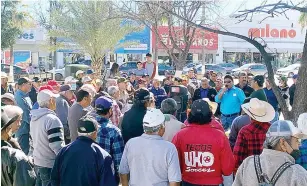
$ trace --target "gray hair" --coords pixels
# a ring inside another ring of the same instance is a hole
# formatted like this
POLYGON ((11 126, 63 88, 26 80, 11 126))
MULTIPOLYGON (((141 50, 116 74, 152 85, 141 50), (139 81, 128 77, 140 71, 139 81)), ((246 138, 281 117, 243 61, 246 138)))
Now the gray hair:
POLYGON ((86 137, 91 138, 91 137, 96 131, 89 133, 79 133, 78 131, 78 136, 82 136, 86 137))
POLYGON ((143 125, 144 132, 147 133, 157 134, 160 129, 165 127, 165 124, 163 123, 154 127, 147 127, 143 125))
POLYGON ((263 147, 267 149, 271 149, 275 150, 280 140, 280 139, 284 139, 289 143, 287 144, 291 144, 291 136, 276 136, 272 137, 267 137, 264 143, 263 147))
POLYGON ((205 77, 204 76, 201 80, 201 82, 207 81, 209 80, 205 77))
POLYGON ((113 95, 120 90, 119 89, 117 86, 111 86, 109 87, 108 88, 108 93, 110 96, 114 96, 113 95))
POLYGON ((37 101, 40 108, 49 108, 50 106, 50 98, 49 100, 40 102, 41 101, 37 101))
POLYGON ((23 112, 23 111, 19 106, 11 105, 6 105, 2 107, 3 111, 7 114, 8 118, 12 118, 16 116, 22 116, 23 112))
POLYGON ((168 98, 164 100, 163 100, 161 104, 161 109, 160 109, 163 114, 170 114, 172 115, 176 113, 177 109, 177 105, 176 101, 172 98, 168 98))

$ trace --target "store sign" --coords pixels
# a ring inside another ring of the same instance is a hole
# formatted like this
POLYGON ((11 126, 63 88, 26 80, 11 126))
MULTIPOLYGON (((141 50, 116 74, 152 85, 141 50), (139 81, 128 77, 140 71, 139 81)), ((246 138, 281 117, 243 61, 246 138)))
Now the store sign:
POLYGON ((35 41, 35 30, 24 30, 22 34, 18 36, 19 41, 20 40, 27 41, 35 41))
MULTIPOLYGON (((201 29, 197 29, 195 32, 193 41, 190 47, 190 49, 202 49, 204 48, 208 50, 217 50, 218 48, 218 34, 210 32, 205 31, 201 29)), ((169 27, 167 26, 160 26, 158 29, 159 38, 161 42, 158 43, 158 49, 163 49, 166 47, 162 45, 164 44, 168 48, 172 48, 173 46, 172 40, 170 36, 169 35, 169 27)), ((180 27, 173 27, 172 31, 171 33, 177 46, 178 46, 183 49, 186 45, 183 33, 183 29, 180 27)), ((153 32, 152 38, 153 46, 155 46, 155 35, 153 32)), ((192 33, 192 29, 191 31, 188 35, 189 37, 192 33)))
POLYGON ((265 28, 250 28, 248 31, 248 36, 252 37, 253 38, 261 37, 266 38, 295 38, 296 36, 296 31, 293 29, 282 29, 270 28, 270 25, 268 24, 266 24, 265 28))

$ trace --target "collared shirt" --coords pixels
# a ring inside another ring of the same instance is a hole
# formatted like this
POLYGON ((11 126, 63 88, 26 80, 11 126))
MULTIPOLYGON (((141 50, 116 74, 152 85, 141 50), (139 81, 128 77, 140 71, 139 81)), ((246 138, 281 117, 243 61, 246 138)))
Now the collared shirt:
POLYGON ((278 102, 276 97, 274 93, 272 88, 270 89, 264 88, 264 91, 266 95, 268 102, 272 105, 276 112, 278 109, 278 102))
POLYGON ((250 124, 242 128, 239 133, 233 151, 235 159, 235 169, 236 171, 246 157, 253 155, 260 155, 263 149, 263 144, 265 140, 266 136, 266 134, 270 126, 271 125, 267 122, 260 122, 253 120, 252 120, 250 124))
POLYGON ((217 103, 221 103, 220 110, 222 114, 226 115, 238 113, 241 111, 241 106, 245 99, 246 98, 243 91, 240 89, 236 87, 232 87, 225 92, 221 99, 219 99, 219 95, 221 94, 222 90, 215 96, 215 100, 217 103))
POLYGON ((207 98, 208 90, 209 89, 206 89, 200 88, 201 98, 207 98))
POLYGON ((213 89, 216 85, 215 82, 210 79, 209 84, 213 89))
POLYGON ((121 174, 130 174, 129 185, 138 186, 151 186, 155 185, 164 186, 168 186, 170 182, 181 182, 181 175, 179 163, 178 154, 175 145, 167 141, 163 140, 163 138, 157 135, 153 135, 143 134, 142 136, 130 139, 126 145, 123 156, 121 162, 119 172, 121 174))
POLYGON ((32 108, 32 104, 31 100, 28 95, 28 94, 18 89, 15 94, 15 98, 17 105, 18 106, 23 110, 21 126, 20 127, 16 134, 17 136, 18 137, 24 134, 28 134, 30 129, 29 130, 30 118, 30 111, 32 108))
POLYGON ((254 89, 247 84, 243 87, 241 88, 239 84, 239 83, 235 85, 235 87, 240 88, 242 90, 243 90, 244 93, 246 97, 250 97, 250 96, 254 90, 254 89))
POLYGON ((113 102, 112 111, 113 113, 110 119, 115 126, 118 126, 119 124, 119 120, 122 115, 122 113, 116 101, 114 99, 113 102))
POLYGON ((56 157, 55 162, 53 168, 51 172, 51 180, 52 186, 105 186, 117 186, 114 175, 114 170, 111 156, 94 141, 91 139, 83 136, 79 136, 75 141, 62 148, 56 157))
POLYGON ((303 139, 301 146, 299 147, 300 153, 300 157, 296 160, 296 164, 300 164, 301 166, 307 170, 307 139, 305 139, 304 141, 303 139))
POLYGON ((114 125, 107 119, 103 117, 97 115, 96 119, 99 124, 100 124, 100 128, 98 129, 97 138, 96 140, 99 145, 110 154, 114 162, 116 172, 118 170, 123 153, 124 149, 124 142, 121 133, 120 129, 114 125))

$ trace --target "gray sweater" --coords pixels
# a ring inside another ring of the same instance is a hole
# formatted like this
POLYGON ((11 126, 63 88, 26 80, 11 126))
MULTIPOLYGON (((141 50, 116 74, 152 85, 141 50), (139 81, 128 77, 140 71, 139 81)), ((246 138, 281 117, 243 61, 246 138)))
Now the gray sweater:
MULTIPOLYGON (((260 160, 262 169, 262 172, 267 174, 270 180, 276 171, 283 163, 288 162, 295 163, 295 160, 288 153, 274 150, 267 149, 263 149, 263 151, 260 156, 260 160)), ((304 168, 297 164, 295 164, 286 169, 277 181, 275 186, 307 186, 307 172, 304 168)), ((251 157, 246 158, 240 166, 237 172, 233 186, 259 186, 255 169, 254 164, 254 156, 249 156, 251 157)))
POLYGON ((57 98, 56 99, 56 109, 55 111, 57 116, 58 116, 62 123, 64 128, 64 133, 65 137, 69 137, 70 136, 68 124, 68 110, 70 106, 68 102, 65 97, 61 95, 57 98))
POLYGON ((32 118, 30 124, 30 134, 32 138, 33 142, 33 152, 34 164, 43 167, 52 168, 57 154, 64 145, 64 141, 63 126, 60 120, 56 115, 55 112, 46 108, 39 108, 31 111, 32 118))
POLYGON ((84 116, 88 113, 88 110, 84 109, 79 103, 75 102, 68 110, 68 123, 70 134, 71 142, 73 142, 78 137, 77 128, 79 119, 84 116))

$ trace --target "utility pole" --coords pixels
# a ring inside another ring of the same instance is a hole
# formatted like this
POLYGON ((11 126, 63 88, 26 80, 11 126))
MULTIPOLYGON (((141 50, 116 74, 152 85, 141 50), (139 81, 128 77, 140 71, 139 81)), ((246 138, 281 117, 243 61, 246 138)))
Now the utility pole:
MULTIPOLYGON (((52 20, 52 15, 54 11, 57 7, 57 1, 49 1, 50 7, 50 20, 52 20)), ((50 56, 52 57, 53 67, 56 68, 57 64, 57 57, 56 53, 57 54, 56 48, 55 46, 55 51, 53 51, 53 54, 51 51, 50 56)), ((56 44, 57 38, 55 37, 50 37, 50 43, 51 47, 52 45, 56 46, 56 44)), ((56 28, 55 27, 55 26, 51 24, 50 27, 51 27, 50 29, 56 28)))

